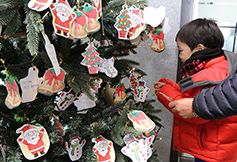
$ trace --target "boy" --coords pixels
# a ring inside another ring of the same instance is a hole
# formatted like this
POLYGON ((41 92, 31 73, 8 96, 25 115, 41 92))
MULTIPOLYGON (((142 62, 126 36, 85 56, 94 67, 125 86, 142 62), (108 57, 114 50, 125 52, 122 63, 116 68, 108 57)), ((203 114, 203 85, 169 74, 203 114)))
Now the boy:
POLYGON ((229 117, 225 119, 211 120, 206 120, 196 117, 197 118, 184 119, 172 110, 168 105, 171 100, 176 100, 189 97, 189 98, 193 98, 196 94, 200 92, 202 88, 211 86, 219 83, 233 76, 237 68, 237 56, 233 53, 221 49, 224 43, 224 39, 222 34, 214 20, 202 19, 199 18, 186 24, 181 28, 176 37, 176 42, 179 49, 179 57, 184 64, 181 70, 183 76, 182 80, 177 83, 165 78, 161 79, 153 84, 159 101, 169 110, 174 114, 173 139, 174 150, 191 154, 195 157, 195 161, 235 162, 237 159, 237 117, 229 117))

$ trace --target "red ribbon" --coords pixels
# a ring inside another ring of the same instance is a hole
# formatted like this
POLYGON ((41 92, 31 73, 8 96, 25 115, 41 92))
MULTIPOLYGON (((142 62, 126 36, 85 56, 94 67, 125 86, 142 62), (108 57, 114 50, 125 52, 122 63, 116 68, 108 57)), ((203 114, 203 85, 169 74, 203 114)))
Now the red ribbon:
POLYGON ((158 41, 159 39, 163 40, 164 39, 164 35, 163 32, 160 32, 160 34, 157 34, 157 35, 153 33, 152 34, 152 39, 155 40, 155 43, 158 44, 158 41))
POLYGON ((92 23, 92 20, 90 19, 97 19, 97 13, 96 9, 93 9, 89 12, 83 12, 88 18, 88 24, 92 23))
MULTIPOLYGON (((8 90, 10 93, 11 98, 12 96, 12 91, 15 92, 18 92, 18 88, 16 83, 17 82, 13 81, 13 84, 10 84, 6 81, 7 92, 8 90)), ((14 94, 15 94, 16 93, 14 93, 14 94)))
POLYGON ((45 75, 45 80, 49 80, 47 84, 46 85, 48 84, 50 87, 54 78, 55 80, 54 85, 57 84, 58 84, 58 80, 63 81, 65 73, 65 71, 61 71, 61 72, 57 77, 55 73, 52 74, 50 71, 51 70, 47 70, 46 74, 45 75))
POLYGON ((119 91, 120 92, 124 92, 125 90, 124 86, 123 84, 120 88, 116 87, 116 92, 118 95, 119 97, 120 95, 119 91))

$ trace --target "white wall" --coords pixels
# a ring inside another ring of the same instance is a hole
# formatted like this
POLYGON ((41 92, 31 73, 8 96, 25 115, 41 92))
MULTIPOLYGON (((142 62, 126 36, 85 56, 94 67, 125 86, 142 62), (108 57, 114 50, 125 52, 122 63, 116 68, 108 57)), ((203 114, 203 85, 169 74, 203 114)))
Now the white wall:
MULTIPOLYGON (((169 18, 169 24, 171 29, 165 36, 165 43, 166 47, 164 51, 160 53, 155 52, 151 50, 152 41, 153 40, 149 39, 143 43, 142 41, 138 47, 136 55, 131 54, 130 57, 134 60, 140 62, 139 68, 148 74, 143 78, 146 82, 146 86, 150 88, 150 91, 148 95, 148 99, 153 99, 157 100, 155 96, 152 96, 154 93, 153 83, 157 81, 162 78, 168 78, 176 82, 177 65, 178 59, 178 53, 177 46, 175 42, 175 37, 180 27, 181 4, 181 0, 149 0, 148 5, 157 8, 161 6, 165 6, 166 10, 166 18, 169 18)), ((169 162, 170 156, 172 131, 173 115, 157 101, 156 101, 154 105, 156 109, 160 109, 163 111, 157 115, 161 118, 161 122, 164 126, 159 133, 159 137, 162 137, 162 140, 155 142, 154 150, 156 150, 159 156, 159 160, 163 162, 169 162)), ((157 16, 159 15, 154 15, 154 20, 157 16)))

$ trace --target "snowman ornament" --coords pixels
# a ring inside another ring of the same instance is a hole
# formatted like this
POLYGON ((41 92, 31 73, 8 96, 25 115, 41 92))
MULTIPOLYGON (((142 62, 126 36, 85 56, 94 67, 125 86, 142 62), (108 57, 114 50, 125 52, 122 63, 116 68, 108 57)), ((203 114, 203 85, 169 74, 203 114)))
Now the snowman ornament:
POLYGON ((86 140, 85 139, 81 141, 81 138, 80 138, 78 133, 77 133, 74 135, 69 136, 71 137, 69 143, 70 143, 70 147, 69 147, 67 142, 65 142, 65 146, 67 151, 68 151, 69 156, 71 160, 71 161, 75 161, 80 159, 82 155, 82 149, 86 142, 86 140))

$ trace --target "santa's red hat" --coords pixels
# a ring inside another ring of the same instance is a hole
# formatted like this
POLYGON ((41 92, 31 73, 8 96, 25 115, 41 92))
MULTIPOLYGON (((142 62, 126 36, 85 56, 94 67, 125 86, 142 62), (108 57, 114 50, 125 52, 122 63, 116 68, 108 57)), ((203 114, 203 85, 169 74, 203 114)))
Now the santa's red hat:
POLYGON ((23 132, 23 136, 26 136, 29 132, 33 131, 37 131, 38 132, 37 128, 31 125, 26 124, 24 125, 20 128, 17 129, 16 132, 17 133, 23 132))
POLYGON ((103 143, 107 144, 107 142, 105 138, 100 135, 100 136, 93 140, 92 138, 92 142, 96 142, 97 144, 98 145, 99 145, 103 143))
POLYGON ((62 7, 66 8, 70 13, 71 9, 71 8, 67 0, 58 0, 58 2, 56 6, 57 7, 62 7))

